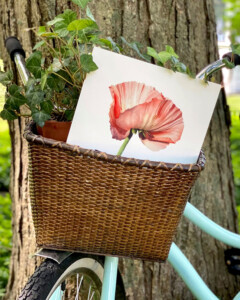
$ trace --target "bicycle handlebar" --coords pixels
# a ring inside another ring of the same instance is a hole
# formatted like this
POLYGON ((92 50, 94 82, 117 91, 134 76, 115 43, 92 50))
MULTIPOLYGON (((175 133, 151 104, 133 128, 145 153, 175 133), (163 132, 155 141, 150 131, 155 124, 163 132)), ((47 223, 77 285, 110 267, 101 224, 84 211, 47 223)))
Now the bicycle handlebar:
POLYGON ((24 85, 26 85, 29 78, 30 74, 26 67, 25 62, 25 51, 24 51, 20 42, 17 38, 18 37, 10 36, 12 37, 8 37, 5 41, 5 45, 8 52, 10 56, 12 61, 16 64, 18 71, 24 85))
POLYGON ((226 58, 230 61, 232 61, 232 57, 233 59, 233 64, 234 62, 235 66, 240 65, 240 56, 236 54, 232 55, 232 52, 230 52, 225 54, 224 53, 223 58, 226 58))
POLYGON ((208 78, 213 75, 212 74, 226 66, 226 65, 223 59, 224 59, 224 58, 229 60, 231 62, 233 57, 233 64, 234 62, 235 66, 240 65, 240 56, 236 54, 232 55, 232 51, 228 53, 224 54, 222 59, 219 59, 219 60, 212 63, 199 72, 196 77, 200 79, 204 79, 208 78))
POLYGON ((13 62, 14 60, 14 55, 17 53, 21 54, 24 58, 26 57, 25 52, 22 47, 21 43, 20 42, 16 37, 12 36, 10 37, 8 37, 5 41, 5 45, 8 52, 13 62))

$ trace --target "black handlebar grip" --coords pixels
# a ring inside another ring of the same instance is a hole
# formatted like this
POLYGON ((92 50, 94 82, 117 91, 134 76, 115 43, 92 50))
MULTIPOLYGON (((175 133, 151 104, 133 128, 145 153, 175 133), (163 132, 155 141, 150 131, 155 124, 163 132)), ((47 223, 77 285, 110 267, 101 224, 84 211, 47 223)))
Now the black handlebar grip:
POLYGON ((14 60, 14 54, 18 52, 19 53, 25 58, 25 51, 24 51, 20 42, 16 37, 12 36, 10 37, 8 37, 5 41, 5 46, 13 62, 14 60))
MULTIPOLYGON (((234 54, 233 59, 233 61, 236 66, 239 65, 240 65, 240 56, 236 54, 234 54)), ((223 58, 226 58, 230 61, 232 61, 232 52, 230 52, 225 54, 224 53, 223 58)))

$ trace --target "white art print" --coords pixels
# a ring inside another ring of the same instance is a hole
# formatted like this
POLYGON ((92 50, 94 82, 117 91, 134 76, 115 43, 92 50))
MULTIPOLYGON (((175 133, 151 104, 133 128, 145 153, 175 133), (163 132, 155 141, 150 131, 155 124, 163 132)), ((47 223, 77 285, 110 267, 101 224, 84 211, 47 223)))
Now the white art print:
POLYGON ((131 136, 131 139, 121 156, 127 157, 174 163, 195 163, 198 158, 217 99, 221 86, 213 83, 204 84, 201 80, 193 79, 186 75, 168 70, 161 67, 98 48, 93 49, 93 58, 99 69, 88 75, 84 83, 68 138, 67 143, 90 149, 94 149, 115 155, 127 137, 131 136))

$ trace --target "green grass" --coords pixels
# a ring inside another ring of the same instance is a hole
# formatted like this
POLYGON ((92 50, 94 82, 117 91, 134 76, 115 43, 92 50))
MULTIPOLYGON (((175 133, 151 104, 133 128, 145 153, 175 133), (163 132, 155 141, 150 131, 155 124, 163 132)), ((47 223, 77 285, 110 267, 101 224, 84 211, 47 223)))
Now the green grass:
MULTIPOLYGON (((5 100, 4 101, 5 96, 4 98, 5 92, 5 88, 4 86, 0 84, 0 110, 2 110, 5 100)), ((6 121, 5 121, 0 118, 0 135, 3 131, 4 132, 8 129, 8 125, 6 121)), ((0 64, 0 70, 1 68, 1 62, 0 64)))
POLYGON ((240 204, 240 122, 239 115, 232 115, 231 118, 232 123, 231 130, 231 150, 233 167, 234 175, 235 186, 236 196, 236 201, 239 206, 240 204))
POLYGON ((231 115, 231 137, 230 135, 231 146, 232 162, 234 175, 235 191, 237 207, 239 214, 239 219, 238 217, 239 223, 239 231, 240 229, 240 117, 239 119, 240 111, 240 95, 233 95, 228 97, 227 101, 230 107, 231 115))
POLYGON ((232 96, 228 96, 227 100, 228 104, 230 107, 231 113, 236 114, 238 114, 239 116, 240 110, 240 95, 230 95, 232 96))
POLYGON ((11 224, 11 201, 10 197, 8 193, 4 194, 0 194, 0 213, 1 211, 0 218, 0 297, 3 295, 5 288, 7 284, 9 273, 9 262, 11 251, 11 239, 12 235, 11 224))
MULTIPOLYGON (((11 149, 10 142, 10 138, 8 130, 8 126, 7 121, 3 120, 0 117, 0 191, 8 191, 9 182, 10 174, 10 155, 11 149)), ((0 87, 0 110, 1 110, 4 104, 4 99, 5 89, 1 84, 0 87)))
MULTIPOLYGON (((3 296, 8 279, 9 273, 9 262, 11 251, 11 240, 12 236, 11 223, 11 200, 9 195, 8 190, 10 175, 10 158, 11 146, 9 133, 8 128, 8 123, 0 118, 0 297, 3 296)), ((4 104, 5 88, 0 84, 0 111, 4 104)), ((0 69, 1 67, 1 60, 0 62, 0 69)))
POLYGON ((4 131, 0 131, 0 191, 8 192, 6 191, 8 191, 10 176, 10 163, 11 165, 10 157, 11 149, 10 142, 10 138, 9 134, 8 129, 4 131))

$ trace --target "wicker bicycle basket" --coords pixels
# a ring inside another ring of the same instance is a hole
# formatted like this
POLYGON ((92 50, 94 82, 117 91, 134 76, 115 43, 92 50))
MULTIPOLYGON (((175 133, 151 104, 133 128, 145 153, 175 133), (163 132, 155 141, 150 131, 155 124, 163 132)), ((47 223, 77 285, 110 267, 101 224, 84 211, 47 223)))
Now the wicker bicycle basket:
POLYGON ((204 167, 205 159, 202 152, 197 163, 193 165, 171 164, 133 159, 109 155, 98 151, 90 150, 45 138, 35 134, 35 126, 32 122, 26 130, 24 135, 29 143, 29 179, 32 213, 36 236, 37 245, 43 248, 76 251, 98 254, 111 255, 159 261, 165 261, 168 255, 172 240, 184 208, 190 191, 199 173, 204 167))

